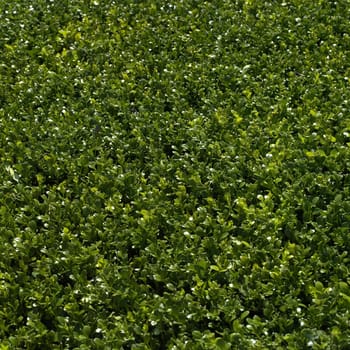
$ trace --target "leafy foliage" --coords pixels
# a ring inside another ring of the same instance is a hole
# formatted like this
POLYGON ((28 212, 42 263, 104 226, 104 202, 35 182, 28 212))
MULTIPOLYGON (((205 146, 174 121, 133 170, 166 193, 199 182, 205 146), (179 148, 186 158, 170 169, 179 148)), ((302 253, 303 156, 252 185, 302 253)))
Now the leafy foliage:
POLYGON ((350 187, 349 49, 348 1, 334 1, 167 1, 81 1, 0 1, 0 162, 0 245, 0 329, 1 349, 345 349, 350 346, 349 317, 350 295, 349 263, 350 187))

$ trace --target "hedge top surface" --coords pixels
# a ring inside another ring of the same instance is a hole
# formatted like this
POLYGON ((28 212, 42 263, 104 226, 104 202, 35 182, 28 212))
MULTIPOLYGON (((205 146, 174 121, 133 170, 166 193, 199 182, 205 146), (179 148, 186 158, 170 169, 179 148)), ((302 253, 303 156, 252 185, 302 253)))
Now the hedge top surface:
POLYGON ((350 42, 348 1, 167 1, 42 1, 0 1, 0 246, 0 349, 345 349, 350 345, 349 318, 350 294, 349 264, 350 192, 349 187, 350 131, 349 102, 350 42))

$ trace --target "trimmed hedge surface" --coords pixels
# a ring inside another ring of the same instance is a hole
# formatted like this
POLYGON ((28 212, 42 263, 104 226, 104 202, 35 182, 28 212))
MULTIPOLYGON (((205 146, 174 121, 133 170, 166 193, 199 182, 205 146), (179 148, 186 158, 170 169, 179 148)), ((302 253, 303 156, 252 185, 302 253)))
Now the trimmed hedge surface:
POLYGON ((0 0, 0 247, 0 349, 329 349, 350 349, 350 279, 349 275, 350 181, 350 86, 350 7, 348 1, 254 1, 248 0, 184 1, 88 1, 0 0))

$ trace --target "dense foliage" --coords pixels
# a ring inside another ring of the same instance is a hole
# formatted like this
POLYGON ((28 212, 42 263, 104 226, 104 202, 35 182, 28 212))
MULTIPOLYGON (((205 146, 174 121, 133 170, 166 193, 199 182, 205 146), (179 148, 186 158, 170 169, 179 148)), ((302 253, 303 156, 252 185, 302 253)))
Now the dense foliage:
POLYGON ((349 1, 319 0, 264 1, 242 0, 189 1, 131 0, 62 0, 0 1, 0 194, 0 349, 350 349, 350 279, 349 275, 350 183, 350 55, 349 1))

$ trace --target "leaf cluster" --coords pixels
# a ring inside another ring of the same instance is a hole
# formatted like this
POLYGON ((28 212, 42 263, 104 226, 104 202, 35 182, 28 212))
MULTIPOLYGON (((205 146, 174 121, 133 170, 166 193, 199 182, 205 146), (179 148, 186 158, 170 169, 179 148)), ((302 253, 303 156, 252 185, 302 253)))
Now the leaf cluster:
POLYGON ((0 1, 0 246, 0 349, 345 349, 350 346, 349 317, 350 295, 349 262, 350 195, 349 160, 350 133, 349 104, 350 41, 347 1, 196 1, 84 1, 0 1))

